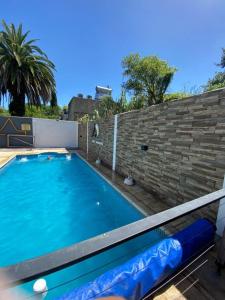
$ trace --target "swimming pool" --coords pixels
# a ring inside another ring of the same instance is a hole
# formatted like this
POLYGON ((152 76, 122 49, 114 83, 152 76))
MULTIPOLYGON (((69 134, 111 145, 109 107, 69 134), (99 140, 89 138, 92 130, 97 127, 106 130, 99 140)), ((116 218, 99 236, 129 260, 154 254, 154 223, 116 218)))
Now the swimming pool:
MULTIPOLYGON (((6 166, 0 170, 0 266, 10 265, 24 260, 45 254, 70 245, 143 218, 143 214, 139 211, 84 161, 75 154, 71 155, 57 154, 43 154, 39 155, 18 156, 6 166)), ((133 240, 62 271, 47 276, 48 288, 53 287, 62 282, 76 277, 80 278, 60 288, 55 289, 48 293, 46 299, 53 299, 64 292, 89 280, 128 259, 140 251, 163 238, 165 233, 158 230, 133 240), (85 276, 80 276, 94 269, 99 269, 85 276)), ((24 286, 28 291, 32 291, 30 283, 24 286)))

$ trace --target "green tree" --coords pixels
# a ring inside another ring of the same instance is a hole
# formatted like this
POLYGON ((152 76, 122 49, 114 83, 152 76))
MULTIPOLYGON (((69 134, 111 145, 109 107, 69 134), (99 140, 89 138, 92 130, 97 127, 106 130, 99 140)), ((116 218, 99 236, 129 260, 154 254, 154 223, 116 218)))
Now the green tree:
POLYGON ((54 90, 53 90, 50 102, 51 107, 53 108, 58 106, 57 101, 56 91, 54 90))
POLYGON ((0 116, 10 116, 9 112, 7 111, 9 110, 7 110, 2 107, 0 107, 0 116))
POLYGON ((99 104, 93 117, 96 119, 97 118, 105 118, 110 116, 113 115, 127 111, 129 108, 128 103, 126 97, 126 92, 124 88, 122 87, 121 95, 119 99, 116 101, 110 96, 103 96, 99 102, 99 104))
POLYGON ((48 105, 42 105, 37 107, 35 106, 26 105, 25 108, 25 116, 28 117, 44 118, 51 119, 57 119, 59 118, 62 111, 60 107, 58 106, 52 107, 48 105))
POLYGON ((102 96, 100 101, 99 99, 99 104, 97 108, 98 114, 100 118, 105 118, 116 113, 117 109, 117 104, 113 99, 111 96, 103 96, 102 96))
POLYGON ((0 102, 7 94, 10 100, 9 110, 12 115, 24 116, 25 112, 25 101, 30 105, 40 106, 43 101, 44 104, 52 98, 52 94, 55 90, 55 83, 53 71, 54 71, 54 64, 48 59, 46 55, 39 47, 34 44, 37 40, 31 40, 27 41, 27 37, 30 32, 23 33, 22 24, 17 28, 12 24, 8 26, 3 20, 3 29, 0 33, 0 102))
POLYGON ((126 90, 124 86, 125 85, 122 85, 121 92, 121 94, 119 98, 115 103, 115 109, 114 113, 122 113, 127 111, 128 109, 128 103, 126 97, 126 90))
MULTIPOLYGON (((224 70, 220 72, 216 72, 214 76, 210 79, 209 79, 207 83, 204 87, 204 91, 211 91, 216 89, 225 87, 225 72, 224 70)), ((222 48, 222 53, 220 63, 217 64, 217 66, 221 67, 223 70, 225 67, 225 48, 222 48)))
POLYGON ((177 100, 182 99, 188 97, 192 95, 191 93, 181 92, 176 92, 174 93, 165 94, 164 97, 164 102, 169 101, 177 100))
POLYGON ((127 110, 129 111, 131 110, 135 110, 143 108, 143 107, 147 106, 146 100, 145 96, 139 95, 132 97, 129 103, 128 104, 127 110))
POLYGON ((225 87, 225 72, 217 72, 214 76, 213 78, 209 79, 207 83, 204 87, 204 91, 211 91, 216 89, 225 87))
POLYGON ((216 64, 222 68, 225 68, 225 48, 222 48, 222 53, 220 63, 218 64, 216 64))
POLYGON ((123 71, 124 69, 123 75, 128 78, 125 84, 126 89, 133 92, 135 96, 140 95, 145 97, 148 105, 157 104, 163 102, 164 98, 163 97, 171 81, 176 70, 175 68, 169 66, 167 62, 161 60, 155 56, 149 56, 141 58, 139 54, 131 54, 123 59, 122 63, 123 71))

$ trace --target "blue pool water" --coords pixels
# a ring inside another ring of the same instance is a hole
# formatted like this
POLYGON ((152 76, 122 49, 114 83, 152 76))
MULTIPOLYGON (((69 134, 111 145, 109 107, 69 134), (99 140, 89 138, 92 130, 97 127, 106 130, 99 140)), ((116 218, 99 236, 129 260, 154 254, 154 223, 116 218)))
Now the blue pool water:
MULTIPOLYGON (((142 214, 119 193, 82 160, 76 155, 69 156, 56 154, 51 155, 52 159, 48 160, 48 154, 43 155, 20 156, 0 170, 0 266, 10 265, 24 260, 45 254, 70 245, 143 218, 142 214)), ((69 268, 46 277, 49 289, 64 281, 79 277, 71 283, 55 289, 49 292, 46 299, 53 299, 70 289, 96 277, 103 272, 123 262, 164 237, 164 232, 157 230, 147 234, 69 268), (84 274, 95 269, 99 269, 84 276, 84 274)), ((24 286, 28 293, 32 291, 32 282, 24 286)))

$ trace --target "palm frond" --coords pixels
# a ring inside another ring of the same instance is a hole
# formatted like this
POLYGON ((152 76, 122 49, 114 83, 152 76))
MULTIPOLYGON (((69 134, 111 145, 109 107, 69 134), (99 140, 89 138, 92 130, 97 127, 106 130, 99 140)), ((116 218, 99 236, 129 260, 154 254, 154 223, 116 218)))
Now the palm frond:
POLYGON ((15 101, 19 98, 27 99, 27 103, 34 105, 40 105, 42 101, 44 104, 51 99, 52 94, 55 90, 55 81, 54 77, 55 65, 49 60, 47 56, 35 43, 38 40, 34 39, 27 41, 27 37, 30 31, 23 33, 23 28, 21 24, 16 28, 13 24, 7 25, 3 19, 2 23, 3 27, 3 31, 0 32, 0 102, 8 92, 10 100, 15 101))

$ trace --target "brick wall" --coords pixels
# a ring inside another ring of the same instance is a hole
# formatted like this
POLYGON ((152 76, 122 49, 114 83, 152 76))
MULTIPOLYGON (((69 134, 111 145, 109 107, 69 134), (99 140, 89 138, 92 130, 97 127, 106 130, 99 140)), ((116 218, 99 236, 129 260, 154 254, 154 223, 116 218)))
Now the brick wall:
MULTIPOLYGON (((200 196, 221 188, 225 171, 225 90, 219 90, 176 101, 164 103, 141 110, 120 114, 118 118, 117 157, 116 171, 124 175, 132 172, 133 176, 138 183, 147 189, 154 191, 164 198, 172 205, 174 205, 200 196), (140 149, 141 145, 147 145, 149 150, 145 151, 140 149)), ((100 129, 100 135, 98 140, 103 142, 100 158, 108 165, 112 165, 113 133, 113 127, 114 119, 110 118, 99 123, 100 129)), ((89 140, 89 152, 97 156, 97 146, 89 140)), ((91 136, 93 124, 90 124, 90 139, 94 140, 91 136)))

